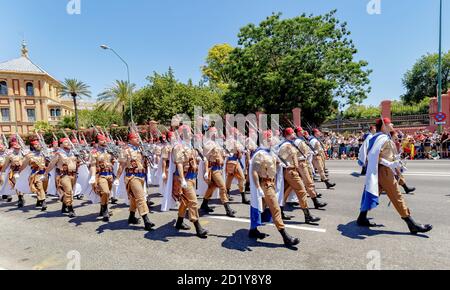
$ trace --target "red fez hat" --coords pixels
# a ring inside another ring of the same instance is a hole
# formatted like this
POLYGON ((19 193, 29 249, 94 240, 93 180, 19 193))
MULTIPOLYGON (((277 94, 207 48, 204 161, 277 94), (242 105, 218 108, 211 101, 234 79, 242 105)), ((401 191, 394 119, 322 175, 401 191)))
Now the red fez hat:
POLYGON ((76 143, 78 143, 76 139, 74 137, 73 139, 72 137, 71 142, 75 144, 76 143))
POLYGON ((191 131, 190 127, 187 125, 183 125, 179 127, 178 130, 178 131, 180 134, 184 132, 184 131, 189 132, 191 131))
POLYGON ((61 138, 60 141, 60 143, 64 143, 65 142, 70 140, 67 138, 61 138))
POLYGON ((389 118, 385 118, 381 119, 381 118, 377 120, 376 123, 377 126, 381 126, 384 122, 385 125, 390 124, 391 124, 391 120, 389 118))
POLYGON ((52 145, 58 145, 58 141, 54 141, 53 140, 52 145))
POLYGON ((215 127, 210 127, 208 131, 212 133, 216 133, 217 132, 217 128, 215 127))
POLYGON ((266 130, 268 131, 264 131, 263 134, 263 139, 265 140, 271 137, 272 137, 272 131, 270 130, 266 130))
POLYGON ((34 146, 39 144, 39 141, 38 140, 34 140, 29 143, 34 146))
POLYGON ((312 133, 315 134, 320 133, 320 130, 316 128, 314 129, 313 129, 312 133))
POLYGON ((293 129, 291 128, 286 128, 285 131, 285 136, 287 136, 291 135, 295 133, 293 129))
POLYGON ((301 127, 297 127, 296 130, 297 133, 299 133, 303 132, 303 128, 301 127))
POLYGON ((105 141, 107 139, 104 135, 100 134, 98 135, 97 136, 97 140, 100 141, 105 141))
POLYGON ((139 136, 135 133, 129 133, 128 136, 128 140, 135 139, 139 138, 137 137, 139 136))

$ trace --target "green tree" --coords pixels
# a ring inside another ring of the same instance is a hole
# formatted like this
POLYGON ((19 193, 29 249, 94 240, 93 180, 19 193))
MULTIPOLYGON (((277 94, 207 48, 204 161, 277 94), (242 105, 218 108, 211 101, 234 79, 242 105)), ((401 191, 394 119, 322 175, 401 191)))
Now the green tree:
MULTIPOLYGON (((423 56, 415 63, 411 69, 406 72, 403 79, 403 85, 407 92, 401 97, 404 102, 408 104, 418 103, 427 97, 432 97, 437 95, 438 75, 438 54, 428 54, 423 56)), ((442 67, 443 93, 450 87, 450 51, 444 55, 443 58, 442 67)))
POLYGON ((34 125, 35 130, 46 132, 52 131, 55 128, 48 123, 49 122, 41 121, 37 121, 34 125))
MULTIPOLYGON (((94 126, 109 127, 113 124, 120 124, 122 121, 122 114, 118 112, 112 112, 99 107, 98 107, 93 110, 80 110, 78 116, 79 114, 79 128, 88 128, 94 125, 94 126)), ((76 129, 75 116, 66 116, 58 123, 58 127, 63 129, 67 128, 72 129, 76 129)))
POLYGON ((281 20, 281 14, 274 14, 258 25, 250 24, 240 29, 238 47, 233 50, 226 65, 226 70, 231 80, 229 90, 224 97, 224 101, 227 111, 246 113, 262 110, 268 113, 283 113, 291 111, 295 107, 301 107, 304 117, 319 125, 336 109, 335 99, 341 104, 350 104, 359 103, 367 97, 370 70, 366 69, 367 61, 354 61, 357 50, 350 37, 350 32, 346 23, 341 23, 335 16, 336 10, 322 16, 303 15, 289 19, 281 20))
POLYGON ((228 44, 219 44, 214 46, 208 51, 208 55, 206 59, 206 65, 202 67, 203 76, 209 81, 211 85, 215 86, 221 90, 226 91, 228 87, 231 80, 225 68, 229 60, 229 56, 233 50, 232 46, 228 44))
MULTIPOLYGON (((155 73, 147 78, 149 84, 136 92, 134 99, 134 104, 133 109, 136 122, 141 124, 152 119, 163 121, 167 121, 177 114, 186 114, 193 117, 195 106, 202 106, 204 113, 223 113, 222 109, 223 105, 221 95, 209 86, 203 85, 194 85, 191 81, 186 84, 176 80, 173 70, 170 67, 167 73, 161 74, 155 73)), ((129 116, 126 112, 125 117, 129 116)))
POLYGON ((126 81, 116 80, 114 85, 106 89, 98 95, 98 102, 100 102, 99 108, 105 109, 109 111, 119 112, 123 113, 125 110, 125 106, 129 104, 130 99, 133 95, 136 85, 134 84, 130 84, 126 81))
POLYGON ((91 91, 89 90, 89 86, 82 82, 78 80, 74 79, 65 79, 65 80, 61 85, 60 92, 61 96, 65 97, 69 97, 72 98, 74 104, 75 116, 75 127, 78 131, 79 125, 78 110, 77 103, 77 99, 83 97, 91 97, 91 91))

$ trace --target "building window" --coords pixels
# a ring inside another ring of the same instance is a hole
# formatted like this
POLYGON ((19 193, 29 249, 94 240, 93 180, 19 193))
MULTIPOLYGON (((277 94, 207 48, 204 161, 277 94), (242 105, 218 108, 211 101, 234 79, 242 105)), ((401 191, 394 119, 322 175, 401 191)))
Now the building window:
POLYGON ((60 117, 61 115, 61 111, 58 107, 57 109, 50 109, 50 113, 51 117, 60 117))
POLYGON ((10 112, 9 108, 1 108, 1 118, 2 122, 9 122, 10 120, 10 112))
POLYGON ((36 109, 27 109, 27 112, 28 122, 34 122, 36 121, 35 110, 36 109))
POLYGON ((33 83, 29 82, 27 83, 26 84, 26 95, 29 96, 34 96, 34 88, 33 83))
POLYGON ((0 84, 0 95, 8 95, 8 90, 6 81, 1 81, 0 84))

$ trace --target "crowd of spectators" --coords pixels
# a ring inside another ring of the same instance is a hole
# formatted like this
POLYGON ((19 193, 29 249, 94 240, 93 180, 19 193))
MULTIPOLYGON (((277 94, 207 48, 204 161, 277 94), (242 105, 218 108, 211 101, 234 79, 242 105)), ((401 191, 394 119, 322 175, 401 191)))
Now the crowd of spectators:
MULTIPOLYGON (((444 128, 443 133, 433 132, 426 130, 422 130, 418 131, 413 134, 408 134, 404 133, 400 130, 397 131, 398 139, 396 142, 399 148, 403 158, 412 159, 433 159, 450 158, 450 139, 449 141, 450 134, 448 130, 444 128)), ((329 131, 324 133, 324 138, 323 142, 326 148, 329 159, 339 160, 355 160, 358 158, 359 150, 365 139, 368 133, 362 131, 355 133, 340 133, 329 131)))

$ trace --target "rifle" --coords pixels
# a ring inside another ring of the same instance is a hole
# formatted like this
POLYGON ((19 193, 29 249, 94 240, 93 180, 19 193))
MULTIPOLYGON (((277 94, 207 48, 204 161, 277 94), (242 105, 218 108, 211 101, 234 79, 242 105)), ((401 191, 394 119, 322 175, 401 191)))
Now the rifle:
POLYGON ((25 155, 24 147, 25 149, 26 147, 26 146, 23 140, 17 132, 16 134, 16 138, 21 148, 20 151, 23 156, 25 155))
POLYGON ((131 124, 131 130, 138 136, 139 148, 141 153, 145 159, 149 162, 152 167, 156 167, 154 165, 152 156, 153 154, 148 146, 146 146, 141 137, 139 133, 138 129, 134 123, 133 121, 131 124))
POLYGON ((51 157, 50 151, 45 141, 45 140, 42 135, 41 136, 37 130, 35 132, 37 136, 39 142, 42 148, 41 153, 42 156, 48 161, 50 161, 51 157))
POLYGON ((9 144, 5 135, 3 133, 2 136, 2 140, 6 149, 9 149, 9 144))

